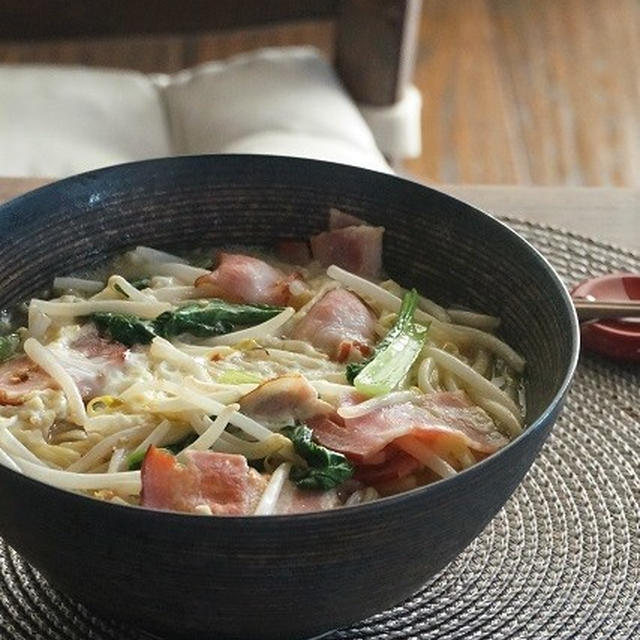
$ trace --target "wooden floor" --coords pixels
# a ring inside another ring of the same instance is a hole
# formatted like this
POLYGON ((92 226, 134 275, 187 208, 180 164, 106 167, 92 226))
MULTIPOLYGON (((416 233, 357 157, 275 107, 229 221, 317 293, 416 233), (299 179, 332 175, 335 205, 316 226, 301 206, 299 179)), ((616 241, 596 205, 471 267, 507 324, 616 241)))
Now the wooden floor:
MULTIPOLYGON (((422 158, 408 162, 408 169, 418 177, 431 182, 558 185, 607 185, 640 186, 640 0, 424 0, 419 49, 415 78, 424 98, 422 158)), ((147 71, 172 71, 210 59, 270 44, 314 44, 330 55, 333 33, 330 24, 301 23, 296 25, 213 35, 105 40, 98 42, 59 42, 42 44, 0 43, 0 62, 54 62, 126 67, 147 71)))

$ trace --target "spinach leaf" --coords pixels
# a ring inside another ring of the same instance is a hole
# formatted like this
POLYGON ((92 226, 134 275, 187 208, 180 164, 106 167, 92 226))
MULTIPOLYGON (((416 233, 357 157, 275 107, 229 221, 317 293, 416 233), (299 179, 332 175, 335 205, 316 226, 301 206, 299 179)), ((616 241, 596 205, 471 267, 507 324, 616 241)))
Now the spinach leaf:
POLYGON ((184 333, 189 333, 198 337, 205 337, 229 333, 239 326, 260 324, 281 312, 283 308, 266 305, 250 304, 234 304, 218 299, 212 299, 205 306, 195 303, 184 306, 174 311, 169 311, 162 314, 152 322, 158 335, 167 338, 184 333))
MULTIPOLYGON (((149 286, 151 282, 150 278, 144 277, 139 279, 131 281, 130 284, 135 288, 139 290, 145 289, 149 286)), ((126 298, 130 297, 123 289, 120 285, 116 284, 113 287, 115 291, 116 291, 122 295, 126 298)))
POLYGON ((17 333, 12 333, 4 336, 0 336, 0 363, 5 361, 11 357, 16 351, 20 345, 21 340, 17 333))
POLYGON ((233 331, 234 325, 230 322, 221 319, 214 314, 205 313, 203 308, 196 304, 182 307, 174 311, 168 311, 161 314, 153 321, 154 329, 159 336, 166 338, 184 333, 189 333, 198 337, 206 337, 224 334, 233 331))
POLYGON ((149 344, 156 335, 168 339, 185 332, 198 337, 206 337, 224 334, 234 331, 237 327, 262 323, 281 312, 284 308, 265 305, 254 305, 234 304, 214 299, 203 305, 196 303, 186 305, 174 310, 162 313, 152 321, 143 320, 133 315, 108 312, 98 312, 90 316, 100 331, 108 333, 112 339, 129 346, 136 344, 149 344))
POLYGON ((304 425, 284 427, 280 432, 292 441, 297 454, 306 460, 308 467, 297 466, 292 468, 290 478, 299 488, 311 490, 329 490, 341 484, 352 476, 354 471, 353 466, 345 456, 312 442, 312 430, 304 425))
POLYGON ((151 342, 156 335, 149 322, 144 321, 133 315, 108 312, 98 312, 91 315, 91 318, 101 332, 105 332, 109 334, 113 340, 120 342, 130 347, 136 344, 147 344, 151 342))
POLYGON ((151 279, 148 277, 143 277, 136 280, 130 281, 130 284, 137 289, 141 290, 149 287, 151 283, 151 279))

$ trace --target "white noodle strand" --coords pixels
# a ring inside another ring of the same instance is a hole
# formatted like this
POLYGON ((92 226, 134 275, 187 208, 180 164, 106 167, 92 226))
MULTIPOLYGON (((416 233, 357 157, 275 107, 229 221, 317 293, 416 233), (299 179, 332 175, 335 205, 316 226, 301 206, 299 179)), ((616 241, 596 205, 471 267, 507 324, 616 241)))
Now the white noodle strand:
POLYGON ((197 378, 204 381, 211 379, 204 367, 191 356, 178 349, 165 339, 160 337, 155 337, 152 342, 149 353, 151 357, 168 362, 185 371, 192 374, 197 378))
POLYGON ((135 262, 168 263, 175 263, 186 264, 186 260, 178 256, 146 246, 137 246, 136 249, 128 254, 135 262))
POLYGON ((389 393, 378 397, 371 398, 363 402, 354 405, 342 406, 337 410, 338 415, 345 419, 361 417, 378 409, 383 407, 401 403, 410 402, 416 398, 417 394, 413 391, 401 391, 389 393))
POLYGON ((71 377, 57 360, 49 349, 41 344, 34 338, 28 338, 24 344, 24 350, 31 360, 37 364, 59 384, 67 399, 69 416, 69 419, 78 425, 83 426, 87 417, 83 401, 79 390, 76 384, 71 377))
POLYGON ((108 281, 108 286, 119 293, 123 294, 129 301, 148 302, 151 300, 148 296, 137 289, 123 277, 118 275, 112 275, 108 281))
MULTIPOLYGON (((219 415, 225 407, 225 405, 204 395, 175 383, 163 381, 157 384, 159 389, 175 395, 187 401, 193 406, 201 409, 209 415, 219 415)), ((230 422, 244 431, 249 435, 259 440, 263 440, 271 436, 272 432, 268 429, 254 420, 239 412, 237 412, 231 417, 230 422)))
POLYGON ((108 312, 130 314, 146 319, 153 319, 162 313, 171 309, 172 305, 168 303, 155 301, 150 299, 146 301, 114 300, 94 300, 70 302, 56 302, 37 299, 32 299, 30 305, 51 317, 70 318, 89 315, 99 312, 108 312))
POLYGON ((79 293, 85 293, 91 295, 102 291, 104 287, 104 283, 100 281, 71 277, 57 277, 54 279, 53 286, 54 290, 61 291, 75 291, 79 293))
POLYGON ((454 477, 458 473, 450 464, 440 457, 435 454, 427 445, 414 438, 406 437, 401 437, 393 443, 411 455, 442 478, 454 477))
POLYGON ((147 450, 150 445, 158 445, 162 443, 165 437, 172 427, 171 423, 167 420, 162 420, 149 434, 133 451, 132 454, 136 454, 147 450))
POLYGON ((231 418, 240 408, 238 404, 231 404, 223 409, 214 421, 206 416, 205 417, 209 424, 207 429, 192 443, 184 450, 194 449, 192 450, 207 450, 213 445, 220 436, 229 422, 231 418))
MULTIPOLYGON (((164 262, 166 263, 155 264, 153 269, 154 275, 167 276, 172 277, 186 284, 192 284, 197 278, 211 274, 211 271, 203 268, 195 267, 184 263, 164 262)), ((202 297, 200 295, 195 297, 202 297)))
POLYGON ((25 475, 35 479, 63 489, 74 490, 93 490, 110 489, 133 495, 139 493, 141 486, 140 471, 109 473, 78 473, 46 468, 21 459, 15 459, 15 461, 25 475))
POLYGON ((10 469, 18 472, 22 472, 20 468, 12 458, 2 449, 0 449, 0 464, 1 464, 10 469))
POLYGON ((477 372, 471 367, 461 361, 451 354, 432 346, 426 346, 426 353, 433 358, 435 362, 470 387, 471 390, 488 399, 493 400, 504 406, 515 416, 519 416, 519 409, 513 400, 505 393, 477 372))
POLYGON ((109 462, 107 473, 114 473, 119 471, 123 460, 125 455, 125 448, 117 448, 113 453, 109 462))
POLYGON ((254 513, 257 515, 269 515, 273 513, 285 482, 286 482, 291 468, 291 464, 285 462, 278 466, 271 476, 268 484, 263 493, 254 513))
POLYGON ((432 357, 426 357, 421 362, 418 369, 418 386, 423 393, 427 394, 436 392, 436 390, 432 383, 432 376, 435 370, 435 364, 432 357))
POLYGON ((41 466, 51 466, 39 458, 34 454, 21 442, 17 438, 8 428, 0 428, 0 446, 6 454, 22 458, 32 462, 41 466))
POLYGON ((66 471, 73 472, 86 472, 109 455, 116 446, 121 443, 142 436, 148 431, 149 427, 145 426, 138 426, 118 432, 100 441, 79 459, 67 467, 66 471))

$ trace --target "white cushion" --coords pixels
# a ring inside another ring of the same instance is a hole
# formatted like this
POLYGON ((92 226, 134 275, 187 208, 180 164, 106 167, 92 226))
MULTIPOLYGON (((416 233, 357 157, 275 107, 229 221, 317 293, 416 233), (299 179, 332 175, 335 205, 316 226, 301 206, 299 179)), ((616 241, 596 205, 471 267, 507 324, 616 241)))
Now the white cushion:
POLYGON ((0 65, 0 176, 63 176, 103 166, 152 157, 170 155, 171 149, 165 112, 156 87, 143 73, 70 67, 27 65, 0 65))
POLYGON ((317 159, 366 168, 383 172, 391 172, 391 168, 377 151, 368 153, 344 140, 305 133, 281 131, 266 131, 246 136, 232 141, 220 149, 221 153, 242 153, 278 155, 317 159))
POLYGON ((421 153, 421 121, 422 99, 420 91, 414 85, 409 85, 404 92, 402 98, 392 105, 383 107, 366 105, 359 105, 360 111, 374 135, 377 146, 386 156, 396 159, 420 157, 421 153))
POLYGON ((0 175, 59 177, 107 165, 167 155, 207 153, 266 153, 323 159, 382 170, 389 169, 357 107, 343 89, 330 64, 315 49, 308 47, 265 49, 169 75, 146 76, 137 72, 70 67, 27 65, 0 65, 0 175))
MULTIPOLYGON (((243 147, 249 152, 255 151, 246 143, 250 137, 265 132, 278 132, 306 136, 310 146, 295 145, 310 157, 326 157, 328 148, 334 140, 340 146, 352 146, 351 156, 357 164, 373 162, 385 163, 362 116, 341 85, 332 67, 312 47, 289 47, 285 48, 269 48, 233 57, 224 62, 211 62, 158 80, 164 87, 172 129, 174 147, 178 153, 199 153, 228 150, 234 142, 244 139, 243 147), (322 147, 315 153, 314 140, 322 147)), ((291 141, 291 136, 283 136, 283 141, 291 141)))

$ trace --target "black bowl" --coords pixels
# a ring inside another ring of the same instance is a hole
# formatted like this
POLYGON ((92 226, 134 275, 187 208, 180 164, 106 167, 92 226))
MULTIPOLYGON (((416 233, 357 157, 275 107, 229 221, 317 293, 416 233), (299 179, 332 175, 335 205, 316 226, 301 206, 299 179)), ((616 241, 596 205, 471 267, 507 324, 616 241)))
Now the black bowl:
POLYGON ((503 317, 503 337, 527 358, 528 429, 509 446, 454 478, 366 505, 307 515, 259 517, 205 517, 163 513, 105 503, 41 484, 0 466, 0 534, 57 587, 97 612, 172 638, 304 638, 353 622, 405 599, 465 548, 503 505, 531 465, 558 415, 576 364, 578 349, 577 321, 567 291, 546 261, 523 239, 491 217, 451 197, 404 179, 324 162, 265 156, 201 156, 147 161, 86 173, 36 190, 0 207, 0 308, 10 306, 49 286, 54 275, 73 273, 137 243, 172 248, 242 243, 271 245, 276 238, 305 238, 325 227, 329 207, 334 206, 385 227, 384 265, 391 276, 445 303, 458 303, 503 317))

